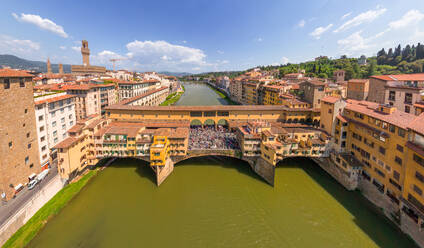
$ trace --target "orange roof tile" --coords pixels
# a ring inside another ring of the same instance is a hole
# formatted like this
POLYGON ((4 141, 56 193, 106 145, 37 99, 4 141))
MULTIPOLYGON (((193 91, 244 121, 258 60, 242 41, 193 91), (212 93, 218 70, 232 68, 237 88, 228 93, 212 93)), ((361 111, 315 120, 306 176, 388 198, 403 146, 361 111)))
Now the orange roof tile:
POLYGON ((330 103, 334 104, 335 103, 341 99, 340 97, 327 96, 323 98, 322 97, 321 101, 330 103))
POLYGON ((422 113, 417 117, 410 123, 409 122, 408 128, 422 135, 424 135, 424 113, 422 113))
POLYGON ((0 69, 0 77, 33 77, 33 75, 28 73, 27 72, 22 70, 6 69, 0 69))
POLYGON ((72 98, 76 96, 72 95, 66 94, 68 95, 63 95, 59 96, 46 99, 45 100, 35 101, 35 105, 39 105, 45 103, 50 103, 59 101, 72 98))
POLYGON ((374 78, 386 81, 424 81, 424 73, 418 73, 414 74, 408 74, 390 75, 381 75, 371 76, 371 78, 374 78))
POLYGON ((408 113, 403 112, 396 109, 394 111, 392 114, 382 113, 384 112, 377 111, 377 107, 381 105, 376 103, 364 101, 357 101, 349 99, 345 108, 345 109, 361 113, 372 117, 386 122, 402 128, 406 129, 411 122, 415 119, 415 115, 408 113))

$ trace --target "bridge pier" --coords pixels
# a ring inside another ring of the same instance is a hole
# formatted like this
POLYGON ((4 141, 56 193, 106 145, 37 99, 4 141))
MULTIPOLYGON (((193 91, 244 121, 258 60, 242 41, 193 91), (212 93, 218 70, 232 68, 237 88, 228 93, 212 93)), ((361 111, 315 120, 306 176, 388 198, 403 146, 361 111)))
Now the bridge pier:
POLYGON ((275 166, 269 163, 262 158, 260 157, 255 160, 257 161, 249 161, 249 163, 251 167, 254 171, 257 174, 261 177, 268 183, 272 186, 274 186, 275 170, 275 166))
POLYGON ((165 164, 165 166, 161 167, 156 167, 155 171, 156 175, 156 179, 157 185, 158 186, 171 174, 174 168, 174 162, 169 158, 168 158, 165 164))

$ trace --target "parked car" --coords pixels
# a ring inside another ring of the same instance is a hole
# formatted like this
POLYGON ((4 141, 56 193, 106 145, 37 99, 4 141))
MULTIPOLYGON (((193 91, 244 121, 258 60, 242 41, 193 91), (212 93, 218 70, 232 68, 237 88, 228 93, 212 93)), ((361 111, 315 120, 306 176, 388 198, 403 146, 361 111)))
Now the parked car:
POLYGON ((34 188, 39 181, 38 179, 35 179, 31 181, 28 183, 28 189, 30 190, 34 188))
POLYGON ((24 187, 22 184, 18 184, 18 185, 14 187, 15 191, 15 197, 24 187))
POLYGON ((48 174, 50 169, 47 169, 43 170, 39 175, 38 173, 37 180, 39 181, 43 180, 48 174))

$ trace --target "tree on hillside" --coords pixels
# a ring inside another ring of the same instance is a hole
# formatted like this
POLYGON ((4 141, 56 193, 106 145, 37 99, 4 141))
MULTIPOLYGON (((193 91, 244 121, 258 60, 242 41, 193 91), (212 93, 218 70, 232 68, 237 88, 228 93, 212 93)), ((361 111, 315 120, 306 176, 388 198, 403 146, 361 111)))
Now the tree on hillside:
POLYGON ((371 61, 369 67, 368 66, 368 71, 367 75, 368 77, 372 76, 376 74, 376 66, 375 61, 371 61))
POLYGON ((392 56, 396 57, 401 55, 401 48, 400 43, 396 49, 395 48, 394 55, 392 56))

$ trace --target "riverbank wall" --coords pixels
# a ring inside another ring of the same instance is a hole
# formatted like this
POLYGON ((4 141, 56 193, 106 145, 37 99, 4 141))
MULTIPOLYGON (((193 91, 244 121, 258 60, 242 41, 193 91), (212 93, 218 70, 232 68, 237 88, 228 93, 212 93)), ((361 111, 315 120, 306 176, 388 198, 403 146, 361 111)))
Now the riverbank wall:
POLYGON ((38 192, 12 216, 0 227, 0 247, 20 228, 42 207, 61 190, 64 186, 64 185, 58 173, 48 184, 47 184, 38 192))
POLYGON ((237 101, 236 101, 230 96, 229 92, 228 92, 223 89, 217 87, 211 83, 205 83, 208 85, 215 91, 217 91, 223 94, 226 97, 222 97, 227 100, 230 105, 243 105, 237 101))
POLYGON ((364 197, 378 209, 381 210, 380 214, 382 214, 393 223, 404 233, 408 235, 419 247, 424 248, 424 228, 420 228, 418 224, 416 223, 407 215, 401 210, 401 204, 396 203, 388 197, 385 193, 380 191, 369 181, 364 179, 358 174, 354 177, 349 177, 333 162, 328 158, 313 158, 312 160, 344 187, 348 190, 359 190, 364 197))

